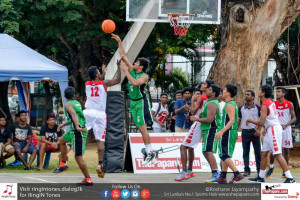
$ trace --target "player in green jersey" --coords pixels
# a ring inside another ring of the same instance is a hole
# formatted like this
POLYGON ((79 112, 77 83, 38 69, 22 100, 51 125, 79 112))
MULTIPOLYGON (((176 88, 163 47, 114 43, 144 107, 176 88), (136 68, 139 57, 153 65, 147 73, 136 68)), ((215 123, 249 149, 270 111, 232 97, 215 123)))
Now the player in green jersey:
POLYGON ((60 145, 60 149, 62 157, 59 167, 53 170, 53 173, 59 173, 68 170, 67 162, 67 148, 66 143, 71 142, 73 146, 73 149, 76 161, 85 177, 85 179, 81 182, 76 185, 82 185, 89 186, 93 185, 92 179, 91 179, 85 162, 82 157, 85 151, 86 137, 87 139, 88 132, 85 127, 86 121, 84 117, 81 105, 78 101, 74 99, 75 91, 74 87, 67 87, 64 92, 67 102, 65 105, 65 114, 67 118, 67 122, 63 124, 58 127, 58 131, 65 126, 70 125, 70 130, 62 136, 59 141, 60 145))
POLYGON ((225 99, 226 103, 223 109, 222 113, 222 117, 221 130, 217 133, 215 137, 219 140, 218 142, 219 156, 222 162, 222 171, 220 176, 217 181, 219 183, 227 183, 226 177, 227 173, 228 167, 234 172, 234 176, 229 183, 234 183, 243 179, 243 175, 238 171, 234 163, 231 158, 233 154, 236 142, 238 135, 237 131, 238 127, 237 123, 238 119, 238 108, 237 104, 233 101, 233 97, 237 95, 237 87, 231 84, 227 84, 223 92, 223 98, 225 99))
POLYGON ((157 151, 153 150, 151 145, 150 136, 147 130, 147 125, 152 125, 153 121, 151 112, 151 108, 146 92, 146 88, 149 78, 149 77, 145 72, 149 65, 149 61, 145 58, 138 58, 133 65, 129 62, 121 40, 117 35, 112 34, 112 38, 113 38, 118 42, 120 55, 123 59, 121 63, 121 67, 125 74, 128 80, 128 84, 129 94, 131 99, 130 108, 132 115, 133 119, 135 123, 142 135, 145 146, 144 160, 142 164, 144 166, 150 163, 153 164, 155 163, 158 155, 157 151))

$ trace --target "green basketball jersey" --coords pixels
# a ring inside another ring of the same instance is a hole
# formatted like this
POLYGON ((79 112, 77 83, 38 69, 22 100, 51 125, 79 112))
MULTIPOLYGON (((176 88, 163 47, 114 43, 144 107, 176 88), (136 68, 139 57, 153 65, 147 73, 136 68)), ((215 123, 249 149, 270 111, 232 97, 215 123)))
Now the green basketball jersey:
POLYGON ((201 130, 203 131, 208 130, 213 128, 218 129, 220 126, 221 121, 220 110, 219 103, 217 99, 211 99, 213 100, 209 100, 205 103, 202 114, 202 118, 207 118, 207 108, 210 103, 212 103, 216 104, 217 107, 219 111, 218 112, 215 117, 215 120, 210 124, 205 123, 201 123, 201 130))
POLYGON ((228 130, 237 130, 238 128, 238 107, 236 103, 232 100, 230 101, 229 101, 224 105, 222 117, 222 123, 221 128, 223 129, 229 121, 229 117, 227 113, 225 111, 227 107, 227 105, 231 104, 232 105, 235 107, 235 120, 233 126, 228 130))
MULTIPOLYGON (((84 128, 86 123, 86 120, 83 113, 81 105, 77 100, 71 100, 67 101, 67 104, 71 104, 76 113, 78 117, 79 126, 82 128, 84 128)), ((71 114, 69 114, 66 110, 65 108, 65 114, 67 118, 67 122, 68 122, 70 126, 70 130, 72 131, 77 129, 76 128, 74 122, 73 122, 71 114)))
MULTIPOLYGON (((145 88, 146 90, 146 84, 145 84, 138 86, 133 86, 129 81, 128 86, 128 87, 130 98, 136 100, 136 99, 140 99, 146 97, 146 93, 145 88)), ((137 80, 138 79, 143 75, 147 73, 142 72, 137 74, 136 74, 134 70, 132 70, 131 69, 130 74, 133 78, 137 80)))

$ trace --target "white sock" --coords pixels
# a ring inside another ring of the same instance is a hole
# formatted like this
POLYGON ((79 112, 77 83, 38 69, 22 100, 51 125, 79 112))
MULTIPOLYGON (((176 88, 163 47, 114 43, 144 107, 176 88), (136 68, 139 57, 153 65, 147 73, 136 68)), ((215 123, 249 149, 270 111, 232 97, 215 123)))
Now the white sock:
POLYGON ((267 170, 261 170, 260 168, 259 176, 260 178, 264 178, 265 174, 265 171, 267 170))
POLYGON ((290 172, 290 170, 289 170, 285 172, 284 173, 287 179, 288 178, 293 178, 290 172))
POLYGON ((269 168, 270 166, 270 168, 274 168, 274 164, 270 164, 269 168))
POLYGON ((150 153, 152 151, 152 147, 151 143, 147 145, 145 145, 146 151, 146 153, 150 153))

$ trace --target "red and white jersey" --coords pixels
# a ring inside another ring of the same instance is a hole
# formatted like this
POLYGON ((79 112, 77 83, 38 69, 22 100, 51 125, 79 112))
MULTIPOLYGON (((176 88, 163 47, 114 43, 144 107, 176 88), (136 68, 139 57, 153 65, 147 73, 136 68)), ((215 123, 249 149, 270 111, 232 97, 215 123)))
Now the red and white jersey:
POLYGON ((275 103, 270 99, 265 99, 267 100, 264 100, 261 106, 261 109, 263 105, 267 106, 269 113, 266 118, 265 125, 265 127, 266 129, 272 126, 279 125, 280 125, 276 109, 275 103))
POLYGON ((291 115, 290 110, 291 106, 291 102, 287 100, 284 100, 283 103, 281 103, 277 100, 276 102, 275 100, 276 109, 278 114, 278 118, 281 125, 284 125, 288 123, 291 119, 291 115))
POLYGON ((87 100, 86 99, 85 108, 88 109, 94 109, 100 111, 105 112, 106 108, 107 91, 103 83, 103 81, 87 81, 86 84, 85 88, 87 100))
MULTIPOLYGON (((196 114, 195 115, 196 118, 200 118, 200 115, 203 111, 204 104, 207 102, 208 98, 205 94, 200 96, 202 99, 202 103, 199 108, 196 114)), ((195 104, 197 102, 196 100, 195 104)))

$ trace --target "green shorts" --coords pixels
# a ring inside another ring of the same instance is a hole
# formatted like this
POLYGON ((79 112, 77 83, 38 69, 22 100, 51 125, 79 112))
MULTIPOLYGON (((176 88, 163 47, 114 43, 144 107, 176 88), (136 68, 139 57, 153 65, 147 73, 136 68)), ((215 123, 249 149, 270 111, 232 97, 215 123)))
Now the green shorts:
POLYGON ((206 130, 202 131, 202 137, 203 135, 202 142, 202 151, 203 153, 207 152, 211 152, 216 153, 217 151, 217 139, 215 137, 216 132, 217 134, 217 129, 208 129, 210 130, 206 130))
POLYGON ((225 132, 222 137, 219 141, 218 144, 219 156, 220 158, 224 156, 224 157, 228 157, 232 158, 232 157, 234 150, 238 135, 238 134, 237 130, 229 130, 225 132))
POLYGON ((80 156, 84 155, 85 151, 86 140, 88 135, 88 133, 80 132, 72 130, 70 131, 69 131, 62 136, 65 141, 72 143, 73 147, 74 155, 76 156, 80 156))
POLYGON ((143 98, 143 99, 135 101, 131 100, 130 107, 133 119, 137 127, 138 127, 142 126, 146 124, 148 125, 152 125, 153 121, 151 111, 151 107, 149 102, 147 98, 143 98))

